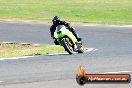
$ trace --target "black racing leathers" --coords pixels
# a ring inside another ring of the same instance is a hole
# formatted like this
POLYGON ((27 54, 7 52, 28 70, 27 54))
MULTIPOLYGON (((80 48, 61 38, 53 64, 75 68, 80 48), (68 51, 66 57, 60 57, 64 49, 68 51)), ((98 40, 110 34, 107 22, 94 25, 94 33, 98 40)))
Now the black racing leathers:
POLYGON ((69 29, 69 32, 70 30, 77 39, 78 39, 78 37, 75 31, 70 25, 70 24, 64 21, 59 21, 58 24, 54 25, 53 25, 50 27, 51 37, 54 38, 54 33, 56 29, 57 26, 60 25, 64 25, 68 28, 66 29, 69 29))
POLYGON ((59 21, 56 25, 54 24, 50 27, 51 37, 53 38, 54 37, 54 33, 55 31, 57 26, 60 25, 66 25, 64 26, 69 27, 69 23, 68 23, 64 21, 59 21))

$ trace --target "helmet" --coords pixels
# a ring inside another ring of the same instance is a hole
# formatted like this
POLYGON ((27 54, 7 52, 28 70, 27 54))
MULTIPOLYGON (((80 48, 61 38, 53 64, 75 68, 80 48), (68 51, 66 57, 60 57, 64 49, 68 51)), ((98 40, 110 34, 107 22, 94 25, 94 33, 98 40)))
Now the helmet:
POLYGON ((54 25, 58 24, 60 20, 60 17, 58 16, 54 16, 53 20, 52 21, 54 25))

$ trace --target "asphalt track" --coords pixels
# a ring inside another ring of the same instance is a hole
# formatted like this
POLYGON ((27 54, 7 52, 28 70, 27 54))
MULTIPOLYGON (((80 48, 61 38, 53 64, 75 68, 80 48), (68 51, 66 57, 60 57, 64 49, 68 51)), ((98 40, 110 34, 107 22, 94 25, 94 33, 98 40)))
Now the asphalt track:
MULTIPOLYGON (((75 78, 76 70, 79 65, 83 65, 88 73, 128 73, 132 76, 132 27, 117 27, 98 25, 100 26, 84 26, 74 25, 78 34, 83 38, 83 43, 84 47, 90 48, 94 48, 98 49, 97 51, 87 52, 82 54, 66 55, 44 56, 44 55, 27 58, 18 59, 12 60, 1 60, 0 63, 0 88, 82 88, 82 87, 77 84, 75 78)), ((39 43, 44 43, 53 44, 52 40, 49 33, 49 28, 51 24, 39 23, 27 23, 17 22, 19 23, 11 22, 0 22, 0 42, 18 42, 39 43)), ((132 83, 128 84, 88 84, 83 86, 83 88, 131 88, 132 87, 132 83)))

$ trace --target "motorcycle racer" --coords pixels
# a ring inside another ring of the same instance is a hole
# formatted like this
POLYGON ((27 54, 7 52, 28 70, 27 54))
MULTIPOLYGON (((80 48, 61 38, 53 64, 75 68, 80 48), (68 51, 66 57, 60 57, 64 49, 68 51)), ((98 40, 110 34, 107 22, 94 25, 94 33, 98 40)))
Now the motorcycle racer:
POLYGON ((81 37, 80 39, 79 37, 75 31, 75 29, 74 28, 70 26, 70 24, 64 21, 61 21, 59 16, 54 16, 52 21, 53 23, 54 24, 50 27, 51 37, 56 40, 53 42, 57 45, 59 45, 59 44, 55 38, 54 37, 54 33, 56 29, 57 26, 60 25, 65 25, 69 31, 71 31, 75 37, 76 37, 77 41, 81 41, 81 37))

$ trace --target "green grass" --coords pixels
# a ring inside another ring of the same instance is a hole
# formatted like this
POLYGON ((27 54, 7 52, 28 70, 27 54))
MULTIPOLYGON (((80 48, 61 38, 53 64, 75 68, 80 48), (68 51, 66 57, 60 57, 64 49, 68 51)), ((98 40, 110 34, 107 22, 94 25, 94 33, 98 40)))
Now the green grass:
POLYGON ((79 22, 99 23, 110 24, 132 24, 132 0, 0 0, 0 18, 15 18, 33 20, 46 20, 50 21, 53 17, 54 15, 58 15, 62 17, 63 19, 63 20, 79 22))
POLYGON ((28 45, 12 44, 3 44, 5 45, 0 45, 0 58, 11 57, 15 57, 28 56, 39 55, 43 55, 57 53, 63 53, 64 51, 63 47, 59 46, 53 45, 42 44, 37 46, 31 45, 30 46, 28 45))

